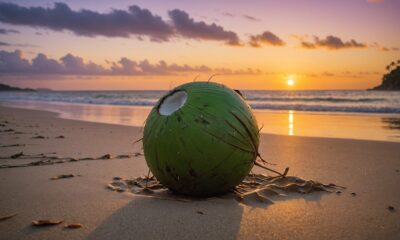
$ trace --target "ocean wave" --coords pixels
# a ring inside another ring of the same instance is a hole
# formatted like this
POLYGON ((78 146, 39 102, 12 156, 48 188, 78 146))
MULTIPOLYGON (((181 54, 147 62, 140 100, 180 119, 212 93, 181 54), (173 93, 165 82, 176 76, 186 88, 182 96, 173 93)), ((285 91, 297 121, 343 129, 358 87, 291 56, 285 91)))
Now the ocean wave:
POLYGON ((281 105, 273 104, 249 104, 253 109, 268 110, 287 110, 304 111, 327 112, 344 112, 367 113, 400 113, 400 107, 393 107, 371 106, 337 106, 315 105, 291 104, 279 104, 281 105))
POLYGON ((319 97, 311 97, 309 98, 305 97, 301 98, 295 97, 294 98, 288 97, 259 97, 245 96, 245 99, 249 101, 259 101, 280 102, 323 102, 344 103, 361 103, 366 102, 364 103, 373 102, 383 102, 387 100, 383 98, 339 98, 325 97, 327 98, 319 97))
MULTIPOLYGON (((275 92, 255 92, 257 93, 246 92, 246 99, 253 109, 310 111, 319 112, 344 112, 367 113, 400 113, 400 95, 392 93, 390 94, 385 94, 363 91, 352 91, 354 92, 343 91, 319 92, 296 93, 290 97, 288 92, 279 93, 275 92)), ((152 91, 118 92, 114 91, 104 92, 55 92, 17 93, 5 93, 7 92, 0 93, 0 100, 13 100, 36 101, 55 102, 85 104, 110 105, 129 106, 154 106, 159 97, 163 95, 163 91, 152 91)))

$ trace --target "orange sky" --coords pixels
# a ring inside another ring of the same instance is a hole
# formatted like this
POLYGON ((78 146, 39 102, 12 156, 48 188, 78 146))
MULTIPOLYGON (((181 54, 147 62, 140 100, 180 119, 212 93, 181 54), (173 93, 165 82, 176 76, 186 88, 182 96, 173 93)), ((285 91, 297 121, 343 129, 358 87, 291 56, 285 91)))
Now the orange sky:
POLYGON ((56 89, 87 90, 111 89, 116 90, 141 89, 166 89, 187 81, 191 81, 199 74, 198 80, 208 79, 212 74, 220 73, 212 79, 239 89, 365 89, 379 84, 387 64, 399 58, 400 32, 397 25, 400 20, 400 2, 395 0, 377 1, 358 0, 346 1, 307 0, 255 1, 251 3, 240 1, 212 1, 206 4, 192 3, 177 0, 168 2, 162 1, 119 1, 115 3, 92 1, 66 1, 58 8, 46 2, 15 1, 3 3, 3 10, 10 9, 0 20, 0 31, 4 30, 0 36, 1 60, 9 65, 0 66, 0 82, 25 87, 42 87, 56 89), (126 20, 111 9, 117 9, 128 14, 130 5, 137 5, 139 14, 149 11, 152 16, 143 23, 136 19, 126 20), (54 20, 44 22, 32 6, 54 13, 54 20), (126 73, 118 62, 123 57, 135 62, 132 72, 126 73), (71 65, 59 59, 71 53, 70 63, 79 57, 83 59, 83 67, 71 65), (45 61, 41 65, 31 62, 39 53, 45 55, 45 61), (85 16, 82 8, 99 15, 93 20, 85 16), (166 62, 167 69, 162 69, 156 64, 162 60, 166 62), (138 63, 145 60, 150 64, 145 68, 138 63), (287 83, 288 79, 293 79, 295 83, 291 88, 287 83), (187 65, 191 70, 175 70, 187 65), (160 37, 157 31, 165 30, 165 34, 160 37), (159 21, 157 26, 149 24, 153 21, 159 21), (9 59, 19 58, 16 63, 9 59), (59 19, 68 19, 68 24, 59 19), (198 66, 207 66, 206 71, 198 66), (30 16, 33 20, 25 22, 30 16))

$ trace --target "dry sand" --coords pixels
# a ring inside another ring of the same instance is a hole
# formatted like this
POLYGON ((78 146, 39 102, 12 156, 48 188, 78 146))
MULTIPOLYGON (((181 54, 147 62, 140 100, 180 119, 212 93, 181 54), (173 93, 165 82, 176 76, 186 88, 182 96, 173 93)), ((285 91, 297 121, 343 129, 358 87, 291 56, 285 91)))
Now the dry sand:
MULTIPOLYGON (((278 164, 274 167, 282 170, 287 166, 291 167, 289 174, 326 183, 331 182, 348 187, 340 194, 333 193, 291 194, 288 198, 276 199, 274 204, 268 205, 256 202, 244 204, 231 199, 217 198, 188 202, 158 199, 110 191, 105 186, 115 177, 131 178, 147 174, 147 168, 143 156, 134 156, 125 159, 93 160, 63 163, 51 165, 0 169, 0 216, 18 213, 14 217, 0 222, 0 239, 400 239, 400 143, 369 141, 262 135, 260 151, 266 160, 278 164), (85 227, 78 229, 64 229, 62 225, 40 228, 31 227, 31 221, 39 219, 65 219, 65 224, 80 223, 85 227), (70 178, 55 180, 49 179, 61 174, 81 175, 70 178), (387 206, 393 206, 395 210, 389 211, 387 206)), ((14 132, 0 132, 0 145, 25 144, 17 147, 0 147, 0 157, 9 156, 22 151, 26 155, 57 152, 52 156, 81 158, 90 157, 95 158, 106 154, 117 155, 126 154, 133 155, 141 150, 141 145, 132 143, 141 137, 141 128, 59 119, 55 113, 0 107, 0 124, 5 124, 0 131, 13 128, 14 132), (42 139, 31 138, 39 135, 46 138, 42 139), (66 138, 55 138, 61 135, 66 138)), ((38 160, 37 159, 0 159, 0 164, 21 164, 38 160)))

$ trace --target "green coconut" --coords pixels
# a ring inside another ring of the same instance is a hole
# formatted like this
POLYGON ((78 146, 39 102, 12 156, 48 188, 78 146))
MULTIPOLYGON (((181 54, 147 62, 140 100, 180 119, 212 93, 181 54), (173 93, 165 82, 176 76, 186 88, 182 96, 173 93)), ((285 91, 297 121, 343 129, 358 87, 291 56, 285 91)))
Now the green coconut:
POLYGON ((221 84, 210 82, 191 82, 177 87, 169 92, 158 101, 147 118, 144 130, 143 143, 144 155, 149 168, 159 182, 174 192, 187 195, 198 196, 209 196, 228 191, 237 185, 249 174, 258 155, 259 137, 259 131, 256 120, 249 105, 244 100, 239 93, 221 84))

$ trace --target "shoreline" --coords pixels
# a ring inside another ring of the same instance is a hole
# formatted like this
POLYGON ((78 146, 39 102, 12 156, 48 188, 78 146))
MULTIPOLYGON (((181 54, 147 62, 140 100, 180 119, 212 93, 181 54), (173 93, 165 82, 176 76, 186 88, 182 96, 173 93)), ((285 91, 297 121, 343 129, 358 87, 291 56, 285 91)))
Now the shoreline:
MULTIPOLYGON (((260 127, 265 126, 261 131, 262 133, 289 136, 316 137, 341 139, 372 140, 388 142, 400 142, 400 114, 369 114, 365 113, 353 114, 334 112, 282 111, 284 110, 254 110, 257 119, 260 127)), ((13 100, 11 101, 0 101, 0 106, 15 108, 44 110, 57 113, 60 118, 92 122, 116 124, 126 126, 130 126, 143 127, 145 120, 152 107, 144 106, 125 106, 107 105, 55 102, 27 101, 13 100)))
MULTIPOLYGON (((368 112, 356 112, 334 111, 322 111, 300 110, 294 110, 272 109, 263 109, 258 108, 254 109, 251 109, 255 112, 281 113, 285 113, 291 111, 301 114, 314 115, 328 115, 351 116, 367 116, 388 117, 399 117, 400 113, 368 112)), ((44 104, 65 105, 88 106, 108 107, 135 108, 151 109, 154 106, 146 105, 113 105, 109 104, 87 103, 72 102, 54 101, 30 100, 19 100, 15 99, 11 100, 10 99, 6 100, 0 99, 0 103, 6 104, 21 103, 31 103, 44 104)))

